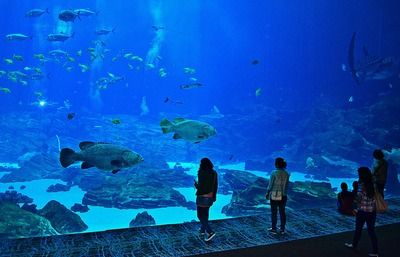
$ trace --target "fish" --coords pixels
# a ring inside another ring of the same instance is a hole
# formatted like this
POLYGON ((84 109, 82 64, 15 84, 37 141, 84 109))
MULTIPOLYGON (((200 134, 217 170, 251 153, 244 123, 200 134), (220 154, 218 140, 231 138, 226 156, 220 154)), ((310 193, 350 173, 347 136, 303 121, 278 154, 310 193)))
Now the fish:
POLYGON ((211 137, 216 135, 217 132, 216 129, 209 124, 201 121, 185 119, 183 118, 175 118, 172 122, 165 118, 161 120, 160 124, 163 134, 174 132, 173 139, 182 139, 189 142, 195 143, 199 143, 211 137))
POLYGON ((164 103, 169 103, 178 105, 176 104, 183 104, 183 102, 178 100, 178 101, 173 100, 168 97, 167 96, 164 100, 164 103))
POLYGON ((159 72, 160 77, 165 77, 167 74, 166 70, 164 69, 166 68, 161 68, 160 67, 159 72))
POLYGON ((383 57, 373 56, 369 54, 368 50, 364 47, 363 49, 364 57, 359 64, 356 64, 355 55, 355 44, 356 32, 354 32, 350 41, 348 52, 348 67, 351 74, 356 83, 360 85, 362 83, 366 81, 373 80, 383 80, 392 77, 397 69, 395 62, 393 57, 383 57))
POLYGON ((196 70, 194 68, 186 67, 184 68, 183 69, 184 73, 188 74, 192 74, 196 73, 196 70))
POLYGON ((55 42, 64 42, 70 38, 73 38, 74 34, 75 33, 70 34, 70 35, 62 33, 55 33, 53 34, 49 34, 47 38, 48 41, 55 42))
POLYGON ((79 57, 82 56, 82 50, 78 50, 80 51, 77 51, 76 55, 79 57))
POLYGON ((32 9, 27 12, 26 12, 25 16, 28 17, 39 17, 43 15, 44 13, 48 13, 49 15, 49 9, 47 8, 45 9, 32 9))
POLYGON ((8 88, 0 87, 0 91, 5 92, 3 93, 10 94, 11 92, 12 91, 8 88))
POLYGON ((9 41, 24 41, 28 39, 32 39, 32 36, 28 36, 20 33, 13 33, 15 34, 10 34, 6 35, 6 39, 9 41))
POLYGON ((224 117, 223 113, 222 115, 219 109, 215 104, 211 110, 210 114, 202 115, 201 116, 202 118, 215 119, 220 119, 224 117))
POLYGON ((132 167, 144 161, 142 156, 126 147, 108 143, 84 141, 85 142, 80 142, 79 147, 81 151, 77 152, 69 148, 63 148, 60 152, 59 160, 62 167, 66 168, 78 161, 82 161, 81 169, 86 169, 94 167, 100 170, 110 171, 114 174, 123 169, 132 167))
POLYGON ((352 103, 354 100, 353 96, 350 96, 349 100, 348 98, 348 102, 352 103))
POLYGON ((49 52, 49 56, 50 55, 54 57, 63 57, 68 56, 68 53, 65 51, 58 49, 54 49, 56 50, 52 50, 49 52))
POLYGON ((76 114, 72 112, 67 114, 67 118, 68 120, 72 120, 75 116, 76 114))
POLYGON ((189 89, 198 88, 203 86, 202 84, 198 82, 193 82, 195 83, 185 84, 180 86, 181 89, 189 89))
POLYGON ((63 21, 68 22, 74 22, 76 18, 80 19, 79 14, 73 10, 64 10, 60 12, 58 18, 63 21))
POLYGON ((35 59, 44 60, 45 58, 44 54, 34 54, 34 57, 35 59))
POLYGON ((257 88, 255 92, 256 97, 259 97, 262 93, 262 88, 257 88))
POLYGON ((69 66, 64 69, 68 72, 71 72, 73 69, 73 67, 69 66))
POLYGON ((111 122, 116 125, 122 124, 121 123, 120 119, 113 119, 111 122))
POLYGON ((20 85, 27 86, 28 84, 28 82, 23 80, 18 81, 22 84, 20 85))
POLYGON ((112 33, 116 32, 115 31, 115 28, 111 29, 101 28, 103 29, 99 29, 95 31, 95 34, 98 35, 106 35, 112 33))
POLYGON ((100 12, 95 12, 88 9, 80 8, 82 9, 75 9, 74 12, 78 14, 80 16, 88 16, 86 17, 96 15, 100 12))
POLYGON ((140 62, 143 62, 143 58, 140 57, 135 55, 136 56, 132 56, 131 59, 132 60, 136 60, 140 62))
POLYGON ((8 58, 4 58, 3 60, 5 60, 3 61, 9 65, 13 64, 15 62, 13 60, 8 58))
POLYGON ((89 67, 87 65, 83 64, 79 64, 77 65, 81 68, 81 72, 85 72, 89 70, 89 67))
POLYGON ((259 60, 255 59, 251 62, 253 64, 251 65, 255 65, 259 64, 259 60))
POLYGON ((23 56, 14 54, 13 57, 14 60, 19 61, 23 61, 24 60, 23 56))
POLYGON ((162 30, 166 28, 163 26, 159 26, 153 25, 152 28, 156 31, 162 30))

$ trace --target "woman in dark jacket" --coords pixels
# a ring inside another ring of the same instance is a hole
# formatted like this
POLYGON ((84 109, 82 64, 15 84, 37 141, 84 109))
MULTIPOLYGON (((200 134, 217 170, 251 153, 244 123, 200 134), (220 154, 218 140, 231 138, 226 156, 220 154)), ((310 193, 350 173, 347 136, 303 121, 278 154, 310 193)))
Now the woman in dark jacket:
POLYGON ((197 216, 201 223, 200 235, 205 235, 205 231, 208 234, 204 241, 209 241, 215 236, 215 232, 211 229, 208 223, 209 217, 209 210, 211 206, 216 200, 217 191, 218 187, 218 180, 216 171, 212 168, 214 167, 211 161, 207 158, 202 158, 200 164, 198 172, 198 178, 197 183, 195 180, 195 186, 197 190, 196 194, 197 216))

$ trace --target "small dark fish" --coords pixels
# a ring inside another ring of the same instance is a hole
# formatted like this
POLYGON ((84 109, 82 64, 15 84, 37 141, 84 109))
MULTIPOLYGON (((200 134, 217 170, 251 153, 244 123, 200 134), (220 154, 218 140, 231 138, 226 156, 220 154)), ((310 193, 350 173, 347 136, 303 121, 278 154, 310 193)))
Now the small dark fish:
POLYGON ((202 86, 202 84, 197 82, 194 83, 181 85, 180 88, 183 89, 189 89, 198 88, 202 86))
POLYGON ((121 124, 121 121, 119 119, 115 119, 111 121, 113 122, 112 123, 116 125, 121 124))
POLYGON ((254 66, 255 65, 259 64, 259 60, 255 59, 251 62, 254 66))
POLYGON ((44 11, 44 9, 33 9, 28 11, 25 15, 27 17, 39 17, 43 15, 45 13, 49 13, 49 9, 47 7, 44 11))
POLYGON ((55 34, 49 34, 47 38, 48 41, 57 42, 63 42, 74 36, 74 33, 73 33, 70 35, 62 33, 57 33, 55 34))
POLYGON ((103 28, 104 29, 99 29, 94 32, 98 35, 106 35, 112 33, 116 32, 115 31, 115 28, 111 29, 107 29, 103 28))
POLYGON ((168 97, 166 97, 164 101, 164 103, 169 103, 177 105, 179 104, 183 104, 183 102, 178 100, 178 101, 173 100, 168 97))
POLYGON ((235 155, 231 154, 228 159, 231 160, 232 160, 234 156, 235 155))
POLYGON ((74 22, 75 19, 78 18, 80 19, 79 15, 80 14, 72 10, 64 10, 60 12, 58 18, 59 16, 59 19, 64 21, 67 22, 74 22))
POLYGON ((164 29, 166 28, 162 26, 158 26, 154 25, 151 27, 156 31, 158 31, 164 29))
POLYGON ((68 113, 67 118, 68 120, 72 120, 75 116, 76 114, 72 112, 70 113, 68 113))

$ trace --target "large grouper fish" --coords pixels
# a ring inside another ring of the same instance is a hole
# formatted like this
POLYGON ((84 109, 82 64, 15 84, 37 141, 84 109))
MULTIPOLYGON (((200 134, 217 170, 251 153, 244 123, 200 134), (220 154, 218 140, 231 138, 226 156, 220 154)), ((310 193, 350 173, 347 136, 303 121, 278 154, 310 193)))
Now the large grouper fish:
POLYGON ((143 157, 139 154, 125 147, 108 143, 84 141, 79 144, 80 152, 76 152, 69 148, 63 148, 60 153, 60 162, 63 167, 66 168, 72 164, 77 161, 82 161, 81 168, 86 169, 93 167, 95 167, 101 170, 110 171, 114 174, 124 168, 128 168, 133 166, 143 161, 143 157))
POLYGON ((195 143, 199 143, 215 135, 216 135, 216 129, 207 123, 195 120, 191 120, 182 118, 175 118, 172 122, 166 119, 161 120, 160 125, 161 129, 164 134, 174 132, 173 139, 183 139, 190 142, 195 143))

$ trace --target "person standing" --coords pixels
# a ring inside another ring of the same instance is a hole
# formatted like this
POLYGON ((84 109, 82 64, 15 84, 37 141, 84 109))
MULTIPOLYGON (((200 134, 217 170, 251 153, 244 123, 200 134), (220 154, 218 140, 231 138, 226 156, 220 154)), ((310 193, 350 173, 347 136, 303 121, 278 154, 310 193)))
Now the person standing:
POLYGON ((208 223, 209 219, 209 212, 210 208, 216 200, 216 198, 218 187, 218 179, 216 171, 214 170, 214 166, 212 162, 207 158, 202 158, 200 164, 198 172, 198 179, 194 184, 197 190, 196 194, 197 216, 201 223, 200 235, 205 236, 206 231, 208 235, 204 238, 206 242, 210 241, 215 235, 215 232, 211 228, 208 223))
POLYGON ((372 169, 373 181, 374 181, 376 190, 381 194, 384 199, 384 189, 386 184, 387 178, 388 167, 388 163, 384 158, 384 154, 382 150, 378 149, 375 149, 373 153, 374 161, 372 169))
POLYGON ((275 164, 276 170, 271 173, 270 179, 266 196, 266 198, 270 200, 271 212, 271 217, 272 227, 268 230, 272 233, 277 234, 277 213, 279 208, 280 220, 280 228, 279 232, 282 234, 285 233, 286 219, 286 215, 285 210, 287 199, 287 192, 289 179, 289 175, 286 170, 287 164, 283 158, 279 157, 275 159, 275 164))
POLYGON ((342 190, 339 194, 338 192, 337 202, 338 210, 341 214, 354 216, 355 214, 354 210, 353 209, 353 204, 355 196, 353 193, 348 191, 348 187, 347 183, 343 182, 341 184, 341 190, 342 190))
POLYGON ((356 249, 359 241, 361 237, 362 230, 365 223, 367 224, 367 228, 369 236, 371 240, 373 252, 368 255, 376 257, 378 256, 378 248, 377 237, 375 232, 376 210, 375 191, 371 172, 369 168, 365 167, 360 167, 358 170, 360 193, 359 191, 356 198, 357 206, 358 206, 357 210, 356 219, 355 230, 352 243, 345 243, 345 246, 349 248, 356 249))

